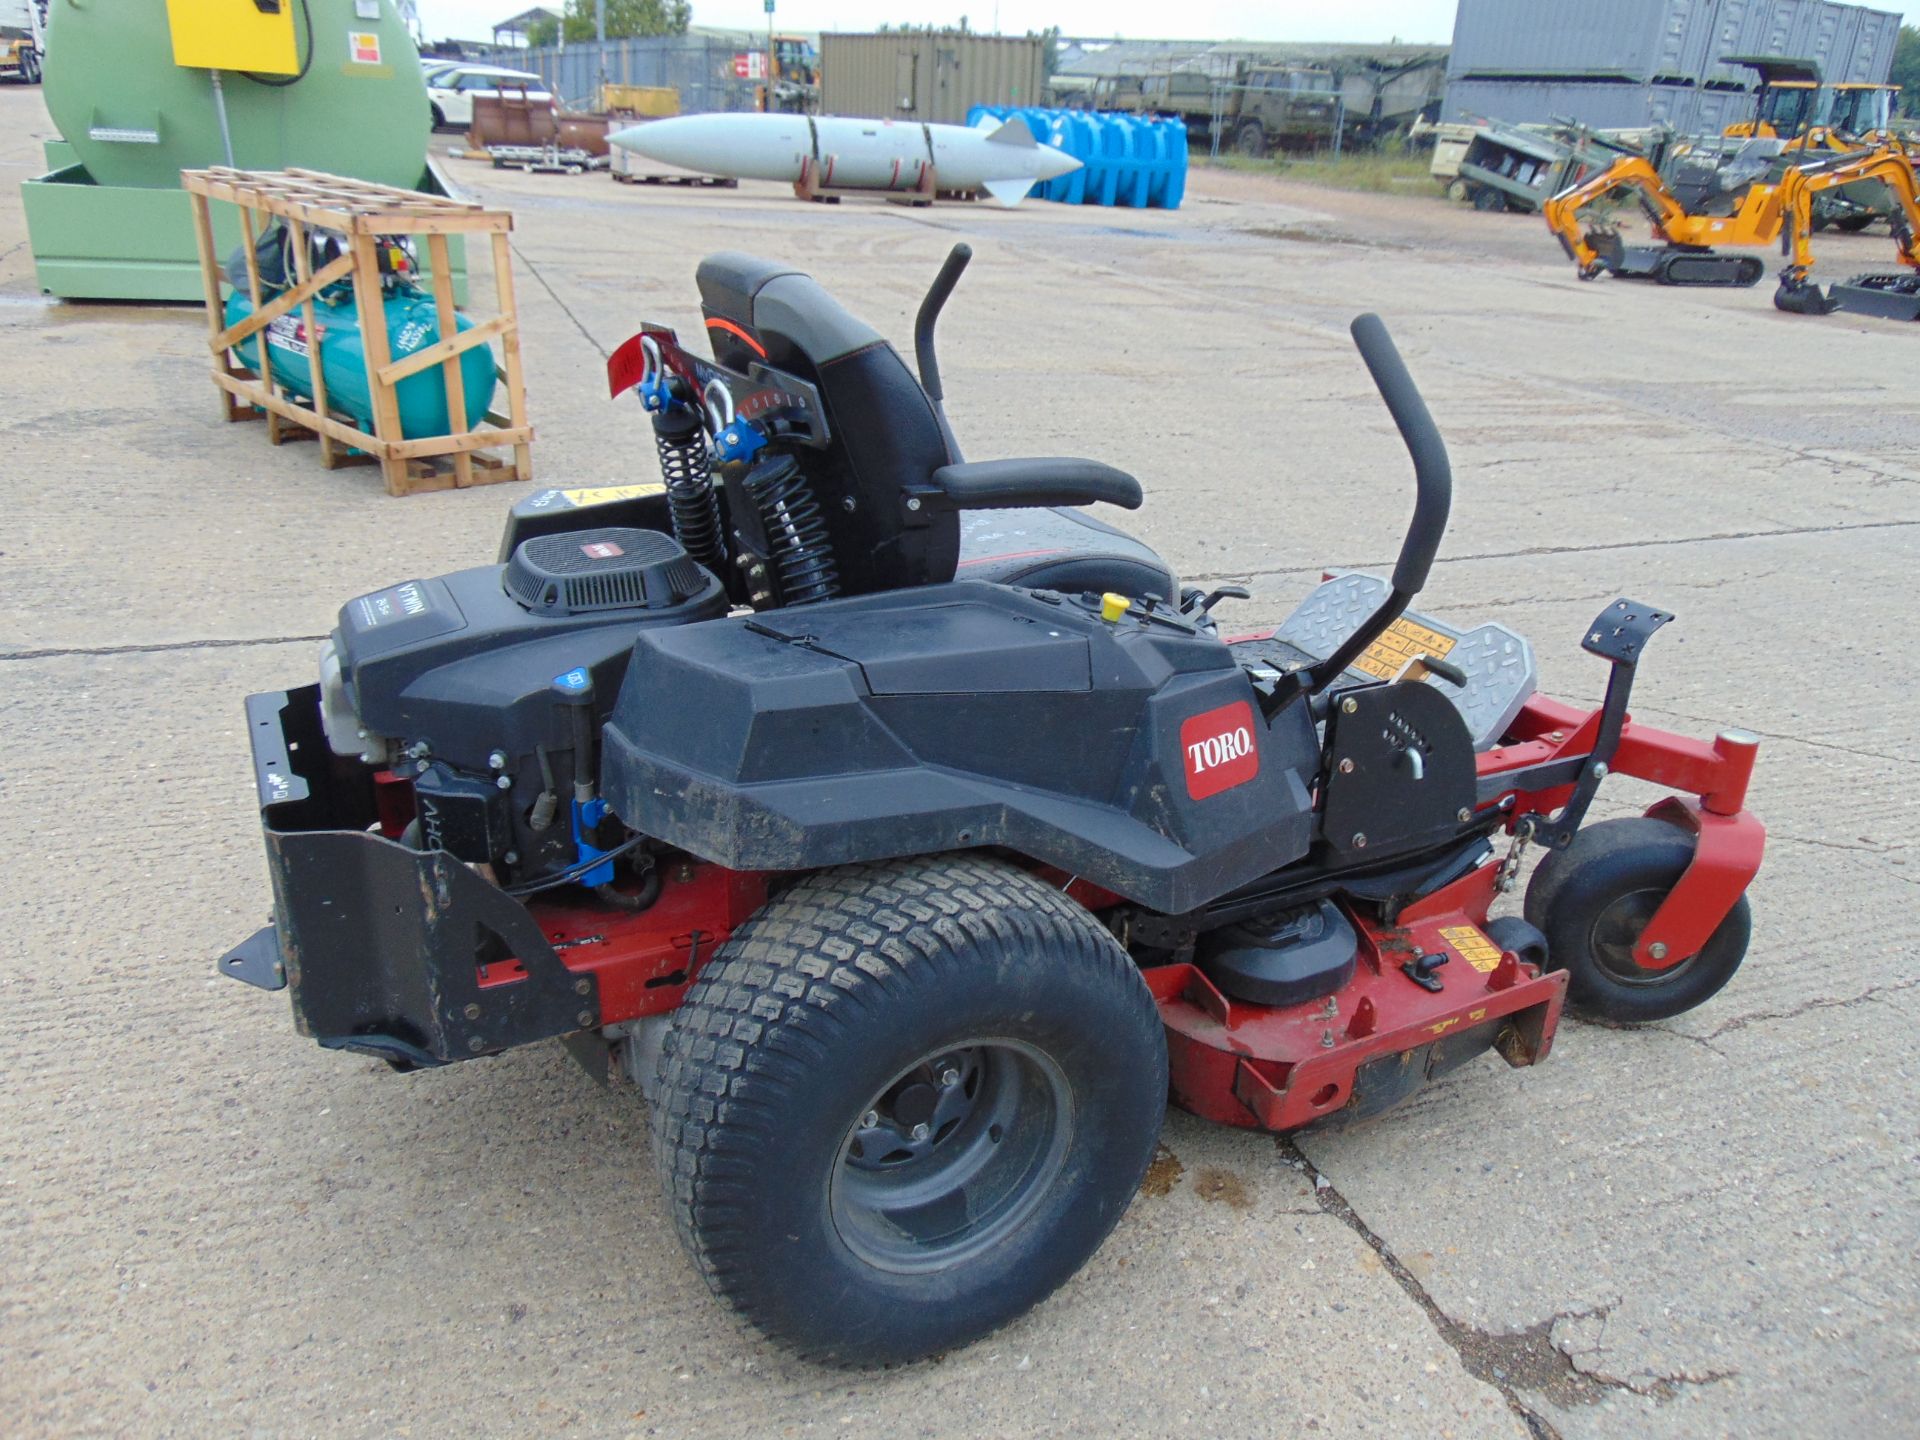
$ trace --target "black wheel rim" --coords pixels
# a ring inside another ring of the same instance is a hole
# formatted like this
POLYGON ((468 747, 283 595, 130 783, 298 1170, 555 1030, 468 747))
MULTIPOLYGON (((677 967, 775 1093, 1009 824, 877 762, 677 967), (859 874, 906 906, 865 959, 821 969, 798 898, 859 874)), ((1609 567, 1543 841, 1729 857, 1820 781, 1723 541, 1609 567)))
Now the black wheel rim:
POLYGON ((1595 919, 1589 938, 1589 949, 1598 967, 1611 979, 1624 985, 1651 986, 1671 983, 1691 967, 1696 957, 1688 957, 1663 969, 1645 969, 1634 959, 1633 950, 1668 892, 1657 889, 1643 889, 1620 896, 1604 907, 1595 919))
POLYGON ((1026 1220, 1062 1170, 1072 1128, 1072 1093, 1058 1064, 1036 1048, 1011 1039, 982 1039, 944 1048, 900 1072, 853 1118, 834 1168, 829 1207, 835 1230, 850 1250, 875 1267, 910 1274, 956 1265, 996 1244, 1026 1220))

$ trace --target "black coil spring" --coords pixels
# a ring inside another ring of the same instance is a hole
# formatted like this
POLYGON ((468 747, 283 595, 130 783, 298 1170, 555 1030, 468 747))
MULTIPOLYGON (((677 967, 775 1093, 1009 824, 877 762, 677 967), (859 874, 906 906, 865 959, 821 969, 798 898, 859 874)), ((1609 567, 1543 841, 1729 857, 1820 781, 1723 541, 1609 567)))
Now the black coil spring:
POLYGON ((707 438, 697 415, 684 410, 654 414, 652 420, 674 535, 691 557, 724 579, 726 555, 717 498, 711 483, 707 438))
POLYGON ((831 599, 841 591, 823 510, 795 460, 783 455, 757 465, 746 482, 758 508, 779 577, 783 604, 796 607, 831 599))

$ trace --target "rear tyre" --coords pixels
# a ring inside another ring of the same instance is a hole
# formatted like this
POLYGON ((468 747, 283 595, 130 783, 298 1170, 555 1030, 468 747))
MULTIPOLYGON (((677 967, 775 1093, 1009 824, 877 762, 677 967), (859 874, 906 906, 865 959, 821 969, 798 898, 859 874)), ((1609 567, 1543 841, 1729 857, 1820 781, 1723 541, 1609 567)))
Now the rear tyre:
POLYGON ((1472 203, 1476 210, 1489 213, 1503 212, 1508 208, 1506 198, 1500 191, 1484 186, 1474 188, 1472 195, 1472 203))
POLYGON ((1445 193, 1448 200, 1457 203, 1465 203, 1469 198, 1470 191, 1466 181, 1455 177, 1447 186, 1445 193))
POLYGON ((1537 869, 1526 893, 1525 919, 1546 935, 1549 967, 1569 972, 1568 1002, 1578 1013, 1613 1022, 1638 1023, 1667 1018, 1702 1004, 1724 986, 1742 963, 1750 935, 1750 906, 1743 895, 1698 952, 1660 970, 1643 969, 1631 954, 1645 927, 1692 860, 1694 843, 1687 831, 1653 818, 1605 820, 1581 829, 1567 850, 1550 853, 1537 869))
POLYGON ((1234 136, 1234 147, 1237 153, 1247 158, 1263 158, 1267 152, 1266 136, 1263 125, 1257 120, 1247 120, 1240 125, 1234 136))
POLYGON ((712 1289, 763 1334, 810 1359, 852 1366, 906 1361, 968 1342, 1020 1315, 1070 1277, 1101 1243, 1135 1194, 1155 1145, 1168 1092, 1165 1041, 1153 1000, 1125 952, 1086 911, 1021 870, 977 856, 951 856, 832 870, 806 878, 770 902, 730 939, 693 987, 666 1034, 653 1119, 662 1180, 682 1239, 712 1289))

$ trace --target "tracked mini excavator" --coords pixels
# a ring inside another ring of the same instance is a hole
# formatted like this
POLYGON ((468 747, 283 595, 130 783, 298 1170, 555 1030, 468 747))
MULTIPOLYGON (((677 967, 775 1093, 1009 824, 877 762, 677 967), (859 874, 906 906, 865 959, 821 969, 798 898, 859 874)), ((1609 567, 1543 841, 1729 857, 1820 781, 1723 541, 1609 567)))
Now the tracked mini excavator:
POLYGON ((1746 142, 1732 160, 1705 170, 1681 167, 1670 182, 1642 157, 1624 156, 1598 176, 1557 194, 1543 206, 1544 218, 1584 280, 1605 274, 1682 286, 1752 286, 1765 270, 1759 256, 1721 254, 1714 246, 1757 247, 1780 242, 1790 262, 1781 273, 1776 305, 1797 313, 1825 313, 1842 307, 1898 318, 1920 318, 1920 258, 1914 249, 1920 229, 1920 190, 1911 160, 1899 146, 1883 145, 1868 151, 1806 159, 1780 169, 1777 178, 1767 178, 1782 154, 1784 141, 1759 137, 1746 142), (1881 181, 1895 202, 1891 219, 1898 259, 1909 271, 1858 276, 1825 292, 1810 282, 1813 201, 1816 194, 1865 181, 1881 181), (1588 223, 1584 213, 1618 191, 1632 194, 1649 219, 1657 245, 1629 246, 1610 222, 1588 223))

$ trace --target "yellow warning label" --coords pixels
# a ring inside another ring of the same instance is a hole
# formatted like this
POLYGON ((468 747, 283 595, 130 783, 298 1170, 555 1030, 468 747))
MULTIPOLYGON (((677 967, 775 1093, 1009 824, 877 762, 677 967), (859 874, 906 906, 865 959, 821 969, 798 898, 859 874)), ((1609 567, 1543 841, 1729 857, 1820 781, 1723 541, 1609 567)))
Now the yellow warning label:
POLYGON ((1427 654, 1443 660, 1455 646, 1455 639, 1402 617, 1394 621, 1385 633, 1370 645, 1354 663, 1354 668, 1378 679, 1393 680, 1409 662, 1427 654))
POLYGON ((1501 949, 1474 925, 1442 927, 1440 933, 1450 948, 1479 973, 1489 973, 1498 967, 1502 956, 1501 949))
POLYGON ((664 487, 660 482, 631 485, 573 489, 567 489, 559 492, 573 507, 589 506, 659 494, 663 493, 664 487))

